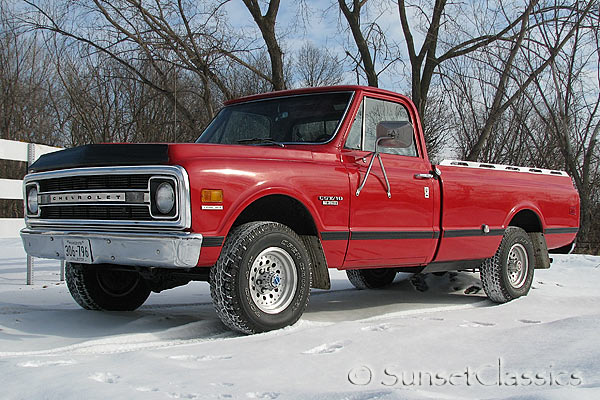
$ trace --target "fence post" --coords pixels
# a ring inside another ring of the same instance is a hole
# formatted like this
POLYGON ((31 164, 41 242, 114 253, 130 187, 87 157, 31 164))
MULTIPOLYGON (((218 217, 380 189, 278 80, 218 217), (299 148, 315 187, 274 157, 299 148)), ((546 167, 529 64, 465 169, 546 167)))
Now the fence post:
POLYGON ((34 275, 33 266, 34 262, 33 257, 32 257, 28 255, 27 258, 27 285, 33 285, 34 275))
MULTIPOLYGON (((27 255, 27 285, 33 285, 34 277, 34 270, 33 272, 34 262, 33 257, 27 255)), ((35 144, 29 142, 28 146, 27 157, 28 170, 31 165, 35 160, 35 144)))

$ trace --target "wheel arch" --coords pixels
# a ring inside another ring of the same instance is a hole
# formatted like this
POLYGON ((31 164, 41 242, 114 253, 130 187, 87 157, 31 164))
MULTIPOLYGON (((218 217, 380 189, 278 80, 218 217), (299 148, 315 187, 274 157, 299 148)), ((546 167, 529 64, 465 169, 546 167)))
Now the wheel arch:
POLYGON ((319 229, 317 221, 313 214, 303 202, 292 196, 280 193, 271 193, 255 199, 245 206, 237 215, 228 232, 236 227, 249 222, 260 221, 266 221, 277 222, 287 226, 301 237, 312 259, 312 288, 330 289, 330 281, 328 267, 324 251, 319 238, 319 229))
POLYGON ((540 232, 543 233, 544 231, 544 225, 542 220, 539 214, 531 208, 523 208, 518 211, 512 214, 508 223, 507 226, 511 226, 520 227, 528 233, 540 232))
POLYGON ((269 221, 281 223, 289 227, 299 235, 313 235, 318 236, 318 229, 315 219, 312 214, 302 202, 294 197, 284 194, 271 193, 255 199, 240 210, 229 228, 229 230, 248 222, 259 221, 269 221))

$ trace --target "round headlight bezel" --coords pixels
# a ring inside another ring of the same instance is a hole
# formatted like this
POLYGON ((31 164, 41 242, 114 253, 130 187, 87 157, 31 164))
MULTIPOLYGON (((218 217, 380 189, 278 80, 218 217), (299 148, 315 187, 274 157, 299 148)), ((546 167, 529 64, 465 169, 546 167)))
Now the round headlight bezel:
POLYGON ((26 202, 27 214, 31 216, 31 215, 35 216, 39 214, 39 199, 38 201, 39 191, 37 185, 28 185, 26 192, 26 202))
POLYGON ((172 184, 168 181, 162 181, 157 187, 154 197, 156 208, 161 215, 166 216, 172 214, 176 204, 175 190, 172 184))

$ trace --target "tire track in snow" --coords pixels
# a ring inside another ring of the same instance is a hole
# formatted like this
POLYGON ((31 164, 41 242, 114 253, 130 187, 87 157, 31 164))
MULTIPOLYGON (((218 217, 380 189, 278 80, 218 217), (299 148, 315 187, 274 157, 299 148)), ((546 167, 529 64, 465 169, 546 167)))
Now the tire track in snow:
POLYGON ((154 304, 144 305, 138 309, 142 311, 147 310, 161 309, 176 308, 180 308, 199 307, 212 306, 212 302, 201 302, 197 303, 184 303, 162 304, 154 304))
POLYGON ((365 318, 357 321, 363 322, 367 322, 385 320, 401 317, 423 314, 434 313, 444 311, 456 311, 475 308, 484 307, 490 304, 488 298, 481 299, 483 300, 468 304, 444 306, 440 306, 428 308, 424 308, 404 310, 396 312, 392 312, 380 315, 365 318))
POLYGON ((13 352, 0 352, 0 358, 23 356, 62 355, 67 354, 83 355, 98 354, 116 354, 144 350, 154 350, 171 347, 239 337, 236 333, 228 330, 217 321, 201 321, 169 329, 163 332, 155 333, 143 333, 120 335, 59 347, 44 350, 13 352))

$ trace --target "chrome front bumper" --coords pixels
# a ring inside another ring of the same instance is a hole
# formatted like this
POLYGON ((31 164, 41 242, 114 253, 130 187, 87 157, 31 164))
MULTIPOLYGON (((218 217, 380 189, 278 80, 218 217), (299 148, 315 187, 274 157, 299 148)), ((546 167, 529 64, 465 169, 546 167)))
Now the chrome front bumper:
POLYGON ((41 230, 25 228, 20 233, 27 254, 35 257, 65 260, 63 238, 74 239, 89 239, 92 256, 92 264, 103 264, 103 263, 124 265, 173 268, 188 268, 196 266, 200 255, 203 238, 201 234, 179 233, 151 233, 131 232, 123 233, 92 231, 59 231, 41 230))

